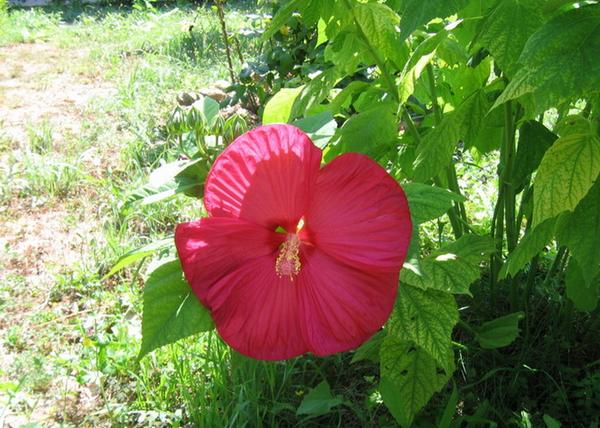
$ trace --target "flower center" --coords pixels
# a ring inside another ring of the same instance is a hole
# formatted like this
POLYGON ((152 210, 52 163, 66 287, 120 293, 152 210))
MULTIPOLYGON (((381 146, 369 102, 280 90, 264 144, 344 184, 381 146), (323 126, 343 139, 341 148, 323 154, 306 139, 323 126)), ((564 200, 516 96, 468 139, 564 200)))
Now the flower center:
POLYGON ((279 277, 288 276, 293 281, 294 277, 300 272, 301 264, 299 254, 300 241, 297 234, 291 234, 290 232, 287 236, 285 241, 279 246, 279 253, 275 265, 276 272, 279 277))

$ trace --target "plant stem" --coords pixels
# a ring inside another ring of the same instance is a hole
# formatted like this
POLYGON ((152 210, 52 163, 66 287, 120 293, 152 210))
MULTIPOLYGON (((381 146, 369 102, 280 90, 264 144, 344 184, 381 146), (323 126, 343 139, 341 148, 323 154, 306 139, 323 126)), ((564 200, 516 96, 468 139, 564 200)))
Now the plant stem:
POLYGON ((514 117, 512 107, 512 103, 509 101, 504 104, 504 113, 505 127, 503 151, 504 151, 504 168, 501 175, 502 186, 505 188, 505 199, 504 197, 505 208, 504 212, 505 216, 506 233, 507 241, 507 248, 510 254, 516 246, 519 234, 516 227, 515 214, 515 189, 511 182, 515 151, 515 134, 514 117))
MULTIPOLYGON (((454 205, 449 212, 449 216, 452 224, 454 234, 457 240, 464 233, 463 224, 468 225, 468 220, 463 202, 454 202, 454 205)), ((434 121, 436 126, 440 126, 442 119, 442 113, 437 102, 437 93, 435 83, 435 76, 432 64, 428 62, 426 69, 428 79, 430 94, 434 116, 434 121)), ((454 164, 452 163, 446 167, 446 172, 447 188, 455 193, 460 195, 461 193, 457 178, 454 164)))
POLYGON ((226 26, 225 16, 223 6, 224 0, 215 0, 217 10, 217 14, 220 22, 223 39, 225 45, 227 62, 232 84, 236 82, 231 55, 231 51, 228 34, 226 26))

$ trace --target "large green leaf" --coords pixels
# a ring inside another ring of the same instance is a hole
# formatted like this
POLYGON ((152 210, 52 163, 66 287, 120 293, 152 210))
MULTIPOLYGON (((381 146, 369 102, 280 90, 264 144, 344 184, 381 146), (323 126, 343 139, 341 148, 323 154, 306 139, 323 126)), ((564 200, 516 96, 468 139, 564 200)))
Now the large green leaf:
POLYGON ((453 206, 453 202, 465 201, 464 197, 448 190, 442 188, 420 183, 410 183, 402 185, 409 203, 410 211, 413 222, 420 224, 437 218, 444 214, 453 206))
POLYGON ((518 337, 519 331, 518 323, 524 316, 523 312, 518 312, 509 314, 484 323, 477 329, 476 338, 483 349, 494 349, 506 346, 513 342, 518 337))
POLYGON ((510 253, 499 274, 500 280, 509 276, 514 276, 534 257, 551 241, 554 234, 556 219, 548 219, 541 224, 536 226, 528 231, 514 250, 510 253))
POLYGON ((263 34, 261 38, 264 42, 265 41, 274 35, 282 26, 286 24, 288 20, 292 17, 294 12, 298 11, 302 11, 304 8, 311 1, 303 0, 290 0, 281 7, 277 12, 268 26, 266 30, 263 34))
POLYGON ((490 52, 501 69, 508 75, 513 75, 514 67, 528 39, 544 22, 539 1, 531 0, 501 0, 491 13, 482 23, 482 30, 477 41, 490 52))
POLYGON ((376 63, 371 51, 359 34, 354 31, 346 30, 337 34, 333 40, 328 43, 325 49, 325 60, 330 61, 343 73, 347 75, 352 75, 356 70, 360 64, 370 65, 376 63))
POLYGON ((469 141, 475 139, 482 124, 486 113, 490 107, 483 90, 479 90, 467 98, 455 111, 445 114, 440 124, 425 136, 417 148, 417 156, 414 163, 414 180, 419 181, 425 181, 439 174, 450 163, 457 144, 459 140, 469 141))
POLYGON ((264 108, 262 120, 263 124, 282 123, 287 123, 292 117, 292 109, 296 99, 300 94, 304 88, 304 86, 300 86, 295 88, 282 88, 268 101, 264 108))
POLYGON ((600 296, 600 275, 598 275, 590 281, 586 281, 584 277, 585 269, 581 268, 576 260, 572 258, 568 265, 565 277, 566 292, 567 296, 574 304, 577 309, 584 311, 591 312, 597 307, 600 296))
POLYGON ((400 25, 401 31, 401 38, 405 39, 416 29, 420 26, 429 22, 434 18, 444 18, 452 15, 467 5, 468 0, 402 0, 399 10, 399 15, 402 16, 400 25))
POLYGON ((382 344, 380 368, 381 378, 379 389, 384 402, 398 423, 404 427, 409 427, 417 414, 436 392, 440 391, 447 382, 454 370, 453 355, 449 355, 447 360, 444 364, 440 364, 426 351, 410 341, 405 341, 393 336, 388 335, 382 344), (443 369, 447 366, 451 369, 443 369))
POLYGON ((452 366, 447 366, 448 362, 452 363, 452 353, 451 334, 454 326, 458 321, 458 312, 454 297, 450 294, 436 290, 422 290, 403 283, 399 289, 395 306, 387 325, 388 335, 392 335, 402 340, 411 341, 432 356, 446 371, 452 371, 452 366))
POLYGON ((546 219, 554 217, 564 211, 572 211, 589 190, 600 172, 600 140, 597 136, 582 134, 574 134, 558 139, 546 153, 542 160, 535 178, 534 187, 534 208, 533 219, 535 225, 542 223, 546 219))
POLYGON ((422 289, 435 289, 456 294, 470 294, 469 288, 472 283, 480 277, 480 264, 487 256, 495 251, 493 242, 490 238, 473 235, 465 235, 458 240, 441 248, 420 261, 418 266, 411 269, 406 268, 401 271, 400 281, 422 289))
POLYGON ((536 121, 527 121, 520 126, 519 131, 519 139, 511 181, 517 191, 521 190, 527 181, 527 177, 531 175, 538 167, 545 153, 552 145, 557 138, 557 136, 549 130, 542 124, 536 121))
POLYGON ((588 193, 577 206, 572 214, 568 215, 565 221, 560 221, 557 235, 560 243, 567 246, 571 253, 581 267, 585 267, 582 271, 586 283, 590 283, 600 270, 600 179, 597 179, 595 183, 588 193))
POLYGON ((373 152, 379 146, 389 144, 393 142, 397 137, 397 131, 396 118, 392 104, 383 104, 352 116, 348 119, 338 131, 336 136, 337 146, 333 151, 327 153, 326 160, 337 154, 344 152, 356 152, 368 154, 373 152))
POLYGON ((142 343, 139 355, 139 359, 156 348, 172 343, 189 336, 203 331, 207 331, 213 328, 213 323, 209 312, 199 301, 184 278, 179 260, 175 259, 164 262, 151 271, 146 279, 143 298, 142 343))
POLYGON ((572 9, 559 15, 544 25, 529 38, 519 59, 519 69, 497 101, 495 105, 529 94, 533 97, 536 112, 541 112, 547 107, 576 99, 599 91, 600 87, 600 5, 589 5, 572 9))

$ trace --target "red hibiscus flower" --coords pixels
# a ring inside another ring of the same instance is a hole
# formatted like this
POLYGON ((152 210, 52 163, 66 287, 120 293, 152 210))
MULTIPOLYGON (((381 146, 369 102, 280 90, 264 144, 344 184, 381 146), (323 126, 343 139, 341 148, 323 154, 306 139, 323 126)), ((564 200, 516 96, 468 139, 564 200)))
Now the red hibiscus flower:
POLYGON ((372 336, 387 321, 396 297, 399 273, 406 255, 412 229, 407 200, 400 186, 382 167, 364 155, 351 153, 342 155, 321 168, 321 152, 301 130, 289 125, 269 125, 259 127, 239 137, 216 160, 206 180, 204 203, 209 216, 198 221, 178 225, 175 234, 176 245, 186 279, 201 302, 210 310, 220 336, 238 352, 257 359, 273 360, 286 359, 308 352, 323 356, 355 348, 372 336))

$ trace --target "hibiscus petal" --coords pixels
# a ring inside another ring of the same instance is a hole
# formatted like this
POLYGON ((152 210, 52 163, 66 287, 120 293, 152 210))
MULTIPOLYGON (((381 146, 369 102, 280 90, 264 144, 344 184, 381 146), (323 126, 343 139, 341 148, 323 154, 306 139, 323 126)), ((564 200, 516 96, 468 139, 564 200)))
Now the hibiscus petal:
POLYGON ((175 240, 176 246, 186 279, 191 285, 194 292, 205 306, 210 307, 207 296, 212 286, 221 278, 237 268, 246 261, 269 254, 273 254, 284 239, 283 234, 275 233, 265 228, 246 221, 232 218, 204 218, 198 221, 180 224, 176 227, 175 240))
POLYGON ((398 272, 369 272, 358 270, 340 262, 316 248, 310 248, 305 251, 303 268, 298 278, 298 288, 300 292, 300 312, 303 319, 302 327, 305 340, 311 352, 319 356, 324 356, 356 348, 367 340, 382 327, 390 315, 396 296, 398 284, 398 272))
POLYGON ((236 270, 220 280, 211 291, 208 299, 212 306, 212 315, 219 333, 223 340, 238 352, 253 358, 267 360, 276 360, 287 359, 307 352, 300 325, 301 321, 299 310, 298 289, 296 281, 291 281, 286 277, 280 278, 275 273, 275 256, 264 256, 246 263, 236 270))
POLYGON ((364 155, 349 153, 338 157, 320 170, 305 219, 305 229, 300 236, 311 241, 319 248, 337 259, 354 267, 390 271, 399 271, 404 261, 411 237, 412 227, 407 199, 399 184, 378 164, 364 155))
POLYGON ((236 217, 260 224, 271 229, 281 226, 291 232, 305 212, 312 188, 319 170, 321 156, 321 152, 304 133, 294 126, 279 124, 258 127, 240 136, 217 158, 206 180, 204 199, 205 207, 211 216, 220 217, 236 217))

